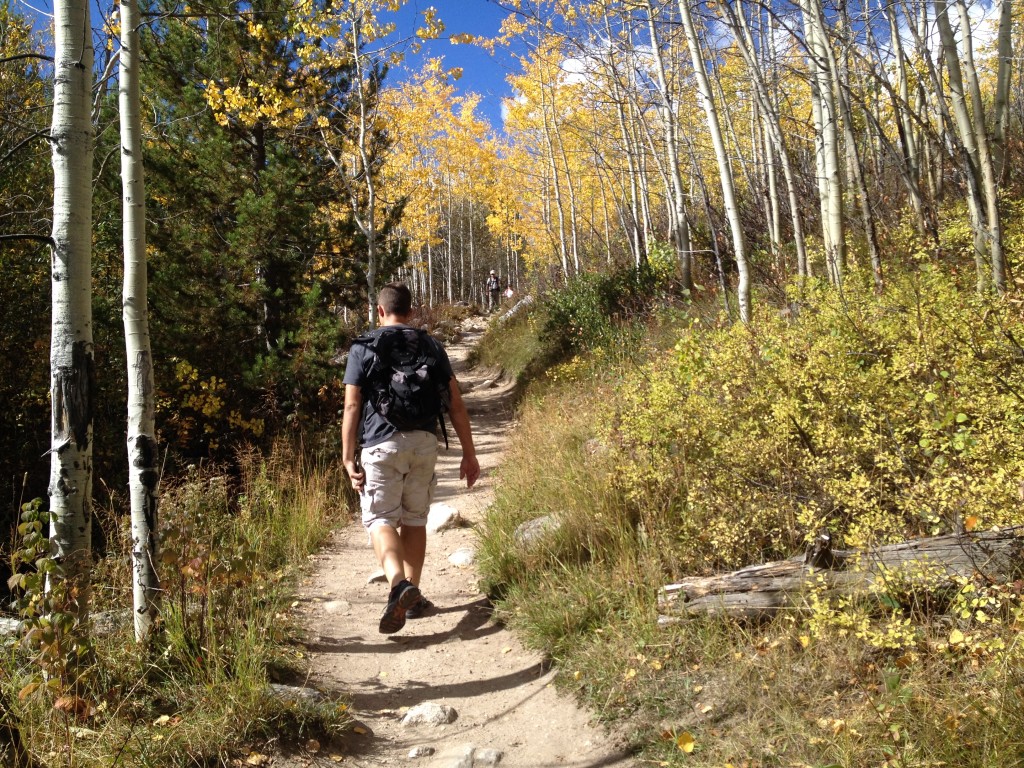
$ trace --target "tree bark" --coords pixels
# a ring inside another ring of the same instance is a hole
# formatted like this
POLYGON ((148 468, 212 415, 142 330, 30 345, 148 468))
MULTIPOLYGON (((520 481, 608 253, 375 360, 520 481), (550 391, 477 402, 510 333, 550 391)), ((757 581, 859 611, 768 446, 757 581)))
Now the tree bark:
POLYGON ((128 394, 128 424, 127 447, 131 509, 131 529, 133 576, 133 611, 136 642, 143 642, 148 638, 158 611, 159 583, 155 566, 158 504, 159 469, 155 422, 154 378, 148 322, 148 304, 143 147, 141 132, 139 70, 140 65, 138 28, 141 21, 137 0, 121 0, 120 6, 119 103, 120 114, 124 265, 122 314, 125 332, 128 394))
POLYGON ((751 322, 751 292, 748 256, 736 198, 734 181, 713 95, 696 31, 687 0, 679 0, 678 4, 689 49, 698 91, 717 160, 724 205, 731 232, 738 276, 737 293, 740 320, 745 323, 751 322))
POLYGON ((54 7, 55 49, 54 80, 54 106, 51 132, 54 184, 52 269, 51 404, 50 538, 52 557, 59 563, 76 596, 79 615, 87 616, 91 560, 92 442, 95 380, 91 300, 91 247, 93 130, 91 111, 93 52, 88 0, 57 0, 54 7))

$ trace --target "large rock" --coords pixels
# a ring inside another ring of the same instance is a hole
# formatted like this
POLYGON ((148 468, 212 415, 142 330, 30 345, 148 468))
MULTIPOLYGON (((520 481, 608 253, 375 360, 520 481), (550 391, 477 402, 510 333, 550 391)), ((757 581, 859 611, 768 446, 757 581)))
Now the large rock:
POLYGON ((432 702, 424 702, 408 710, 401 722, 404 726, 421 725, 427 725, 438 726, 453 723, 459 715, 453 707, 432 702))
POLYGON ((522 547, 530 547, 560 528, 560 521, 553 515, 547 515, 527 521, 518 526, 513 535, 515 541, 522 547))

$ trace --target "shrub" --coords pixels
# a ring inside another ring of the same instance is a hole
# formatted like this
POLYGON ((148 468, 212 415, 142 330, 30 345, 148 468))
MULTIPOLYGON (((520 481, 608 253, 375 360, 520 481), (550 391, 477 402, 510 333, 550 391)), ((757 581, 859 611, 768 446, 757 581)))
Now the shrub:
POLYGON ((708 328, 694 326, 683 332, 674 350, 634 374, 619 390, 620 411, 604 427, 606 439, 618 445, 621 487, 633 504, 651 518, 647 529, 661 538, 670 571, 690 573, 793 554, 807 536, 824 527, 851 546, 895 541, 910 536, 947 532, 956 528, 1022 523, 1019 500, 1024 472, 1024 349, 1017 343, 1024 335, 1020 311, 1011 304, 960 293, 953 282, 927 266, 917 273, 893 279, 885 297, 876 299, 867 285, 850 280, 843 292, 810 285, 800 302, 784 315, 762 307, 750 327, 708 328))

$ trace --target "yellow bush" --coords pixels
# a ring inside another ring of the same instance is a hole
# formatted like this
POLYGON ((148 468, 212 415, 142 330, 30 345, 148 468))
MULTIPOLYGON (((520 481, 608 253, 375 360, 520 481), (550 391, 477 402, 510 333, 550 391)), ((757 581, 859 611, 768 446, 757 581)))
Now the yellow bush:
POLYGON ((784 315, 763 305, 751 326, 687 328, 672 352, 635 371, 618 390, 619 411, 601 425, 607 441, 618 448, 618 480, 625 495, 661 534, 670 569, 690 573, 790 555, 811 535, 825 527, 847 545, 858 546, 950 531, 969 518, 978 527, 1024 523, 1020 502, 1024 477, 1024 347, 1024 322, 1013 304, 962 293, 951 279, 926 266, 914 274, 893 278, 885 296, 876 298, 867 282, 852 276, 842 292, 810 284, 784 315))

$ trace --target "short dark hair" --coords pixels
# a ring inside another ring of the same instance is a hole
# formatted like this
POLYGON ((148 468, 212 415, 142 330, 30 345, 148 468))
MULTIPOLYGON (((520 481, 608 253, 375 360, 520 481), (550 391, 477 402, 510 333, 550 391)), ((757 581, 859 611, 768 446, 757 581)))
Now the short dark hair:
POLYGON ((384 310, 385 314, 400 317, 406 317, 411 314, 412 304, 411 290, 402 282, 393 282, 382 287, 378 295, 377 302, 384 310))

